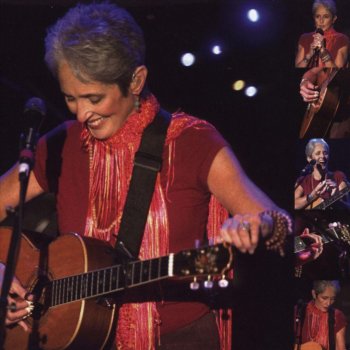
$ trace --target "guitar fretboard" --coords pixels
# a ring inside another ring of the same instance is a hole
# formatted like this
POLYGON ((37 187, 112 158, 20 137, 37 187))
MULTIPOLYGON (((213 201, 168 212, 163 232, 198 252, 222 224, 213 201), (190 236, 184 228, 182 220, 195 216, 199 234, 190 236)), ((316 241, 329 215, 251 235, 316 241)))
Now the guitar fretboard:
MULTIPOLYGON (((308 247, 308 244, 304 241, 302 237, 298 236, 294 238, 294 253, 298 253, 304 250, 308 247)), ((326 236, 322 234, 317 234, 322 237, 322 241, 324 244, 327 243, 332 242, 332 240, 331 238, 327 238, 326 236)))
POLYGON ((314 209, 324 210, 331 205, 342 198, 343 197, 350 191, 350 187, 345 187, 337 193, 335 194, 331 197, 326 199, 318 205, 313 208, 314 209))
POLYGON ((128 288, 137 286, 172 276, 173 262, 173 255, 171 255, 149 260, 130 262, 124 265, 117 265, 103 269, 96 270, 86 273, 67 277, 51 281, 51 291, 50 306, 54 306, 79 300, 95 297, 112 293, 128 288))

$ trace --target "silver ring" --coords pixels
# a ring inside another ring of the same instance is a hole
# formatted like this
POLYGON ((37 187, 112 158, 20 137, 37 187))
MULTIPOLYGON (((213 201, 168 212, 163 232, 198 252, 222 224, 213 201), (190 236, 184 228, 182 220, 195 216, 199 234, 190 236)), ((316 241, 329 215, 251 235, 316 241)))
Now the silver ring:
POLYGON ((31 316, 32 313, 31 312, 26 315, 22 317, 22 320, 26 320, 29 316, 31 316))
POLYGON ((246 221, 241 221, 239 225, 241 229, 249 232, 250 230, 250 223, 246 221))

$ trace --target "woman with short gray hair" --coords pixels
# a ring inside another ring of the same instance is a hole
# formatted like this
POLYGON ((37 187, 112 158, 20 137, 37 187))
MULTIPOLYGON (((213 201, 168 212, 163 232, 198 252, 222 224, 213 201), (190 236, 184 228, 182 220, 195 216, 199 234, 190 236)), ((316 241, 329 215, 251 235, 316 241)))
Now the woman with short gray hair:
POLYGON ((335 2, 332 0, 315 0, 312 7, 312 12, 314 20, 315 31, 313 32, 305 33, 300 36, 295 61, 295 66, 299 68, 328 67, 342 67, 346 65, 348 59, 349 47, 349 38, 344 34, 337 32, 333 27, 337 19, 335 2))

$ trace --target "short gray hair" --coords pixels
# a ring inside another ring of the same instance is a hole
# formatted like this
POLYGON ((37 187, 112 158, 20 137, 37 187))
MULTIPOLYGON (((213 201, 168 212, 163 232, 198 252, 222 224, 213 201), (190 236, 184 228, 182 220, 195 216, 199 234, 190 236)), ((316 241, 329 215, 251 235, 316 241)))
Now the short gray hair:
POLYGON ((316 295, 317 295, 324 292, 327 287, 335 288, 334 289, 337 294, 338 293, 340 289, 340 286, 338 281, 336 280, 315 280, 313 283, 313 290, 314 290, 316 295))
POLYGON ((305 153, 306 157, 311 157, 316 145, 317 144, 321 144, 324 146, 328 153, 329 153, 329 146, 325 140, 321 138, 315 138, 309 140, 305 148, 305 153))
POLYGON ((314 16, 318 7, 321 6, 325 7, 332 15, 333 17, 336 16, 337 12, 336 5, 334 1, 332 0, 315 0, 312 7, 312 12, 314 16))
POLYGON ((123 94, 127 95, 134 70, 139 66, 144 64, 145 54, 145 45, 142 31, 128 12, 114 4, 107 2, 102 3, 80 4, 71 9, 48 30, 45 42, 45 60, 51 72, 57 77, 59 66, 63 61, 67 62, 76 77, 83 82, 96 81, 107 84, 115 83, 120 87, 123 94))

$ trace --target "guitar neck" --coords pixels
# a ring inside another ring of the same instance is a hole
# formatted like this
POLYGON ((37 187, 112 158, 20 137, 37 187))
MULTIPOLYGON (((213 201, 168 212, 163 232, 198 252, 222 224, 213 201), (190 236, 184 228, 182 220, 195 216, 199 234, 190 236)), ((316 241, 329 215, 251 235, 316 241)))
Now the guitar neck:
POLYGON ((173 266, 174 254, 169 254, 171 255, 149 260, 141 260, 130 262, 124 265, 119 264, 114 266, 64 278, 51 281, 50 306, 54 306, 75 301, 104 295, 117 292, 129 288, 138 286, 173 276, 173 266))
MULTIPOLYGON (((298 253, 302 251, 306 250, 310 243, 306 242, 302 237, 298 236, 294 238, 294 253, 298 253)), ((333 241, 334 240, 330 238, 323 234, 317 234, 322 237, 321 238, 324 245, 325 244, 333 241)), ((325 230, 328 232, 331 230, 325 230)))
POLYGON ((316 206, 311 209, 316 209, 323 210, 325 209, 334 203, 339 200, 343 197, 350 191, 350 187, 345 187, 345 188, 341 190, 337 193, 335 194, 331 197, 326 199, 322 202, 316 206))
POLYGON ((185 250, 178 253, 148 260, 139 260, 117 265, 88 272, 51 281, 47 287, 48 292, 46 298, 47 306, 54 306, 79 300, 110 294, 130 288, 161 280, 170 277, 180 276, 217 275, 224 275, 231 268, 233 256, 232 255, 232 247, 221 244, 213 245, 197 249, 185 250))

